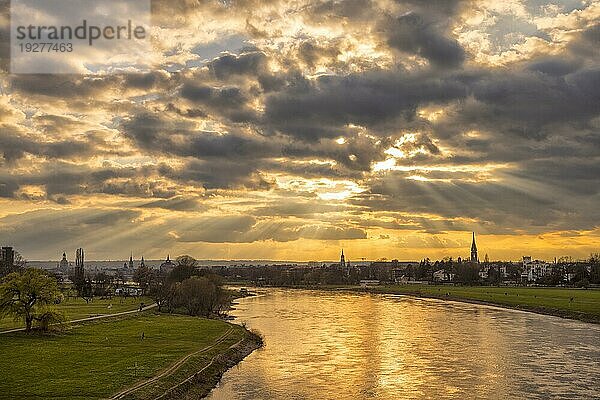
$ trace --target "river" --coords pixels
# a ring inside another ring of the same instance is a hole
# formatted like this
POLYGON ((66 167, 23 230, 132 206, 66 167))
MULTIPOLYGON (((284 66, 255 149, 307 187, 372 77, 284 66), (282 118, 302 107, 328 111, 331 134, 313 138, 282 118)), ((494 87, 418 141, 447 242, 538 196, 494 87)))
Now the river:
POLYGON ((245 323, 248 328, 258 330, 264 337, 266 345, 225 373, 218 387, 207 397, 212 400, 305 399, 497 399, 600 398, 600 326, 561 318, 479 305, 394 295, 379 295, 317 291, 272 289, 264 291, 260 296, 241 299, 232 313, 239 323, 245 323))

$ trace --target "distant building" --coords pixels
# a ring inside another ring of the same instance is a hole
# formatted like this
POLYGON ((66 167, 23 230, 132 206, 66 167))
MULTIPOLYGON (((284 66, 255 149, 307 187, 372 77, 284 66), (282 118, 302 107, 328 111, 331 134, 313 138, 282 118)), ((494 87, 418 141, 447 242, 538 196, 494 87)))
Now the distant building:
POLYGON ((544 261, 538 260, 532 260, 532 256, 524 256, 523 261, 521 279, 528 282, 534 282, 552 273, 553 265, 544 261))
POLYGON ((160 272, 167 274, 168 273, 175 268, 176 264, 170 260, 170 255, 168 255, 165 261, 159 266, 160 272))
POLYGON ((453 280, 455 275, 455 274, 446 271, 446 270, 441 269, 436 271, 433 274, 433 280, 439 282, 449 282, 453 280))
POLYGON ((128 267, 130 269, 134 269, 134 266, 133 257, 131 253, 129 262, 128 267))
POLYGON ((379 280, 366 279, 364 280, 360 280, 360 286, 364 288, 370 287, 377 286, 381 283, 380 282, 379 280))
POLYGON ((340 267, 344 268, 346 266, 344 252, 342 248, 341 252, 340 261, 340 267))
POLYGON ((470 259, 472 263, 478 263, 478 253, 475 238, 475 234, 473 231, 471 250, 471 254, 470 259))
POLYGON ((66 256, 66 252, 63 252, 62 258, 60 262, 59 261, 58 269, 63 272, 68 272, 69 264, 69 263, 66 256))
POLYGON ((14 269, 14 265, 15 253, 13 247, 2 247, 0 250, 0 276, 10 272, 14 269))
POLYGON ((143 255, 141 258, 140 267, 143 268, 145 267, 145 263, 143 255))

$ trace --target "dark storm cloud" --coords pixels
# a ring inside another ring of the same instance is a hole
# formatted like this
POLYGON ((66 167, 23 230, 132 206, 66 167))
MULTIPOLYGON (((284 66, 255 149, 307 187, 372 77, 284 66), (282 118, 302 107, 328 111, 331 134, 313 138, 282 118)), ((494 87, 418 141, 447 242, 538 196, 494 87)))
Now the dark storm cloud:
POLYGON ((499 125, 514 134, 526 137, 542 137, 551 133, 545 128, 554 123, 577 121, 584 121, 599 113, 600 93, 597 89, 600 85, 600 69, 587 69, 574 72, 563 77, 540 73, 526 72, 489 74, 475 83, 472 90, 474 98, 482 103, 488 109, 480 110, 486 112, 478 118, 495 117, 488 122, 498 129, 499 125))
POLYGON ((427 14, 436 16, 436 18, 452 18, 460 9, 460 7, 473 3, 471 0, 396 0, 396 3, 410 9, 416 9, 427 14))
POLYGON ((177 211, 204 211, 209 208, 201 204, 198 199, 179 196, 168 199, 163 199, 154 201, 140 205, 139 207, 144 208, 160 208, 168 210, 177 211))
POLYGON ((257 51, 253 52, 249 52, 238 55, 230 54, 226 54, 219 57, 207 64, 209 70, 217 79, 226 80, 236 76, 259 76, 267 73, 267 65, 268 59, 265 53, 257 51))
POLYGON ((16 192, 19 188, 19 185, 14 181, 9 178, 5 177, 1 177, 3 178, 0 178, 0 198, 14 198, 16 194, 16 192))
POLYGON ((193 124, 161 115, 148 113, 135 116, 123 123, 121 131, 139 147, 154 154, 169 154, 182 157, 191 157, 198 159, 186 165, 185 171, 166 172, 169 177, 197 182, 203 182, 207 188, 234 187, 238 185, 250 187, 270 187, 257 173, 259 169, 292 173, 304 176, 315 176, 319 174, 344 177, 352 176, 356 177, 356 171, 367 171, 374 160, 381 160, 383 152, 389 145, 389 140, 383 139, 377 143, 372 139, 361 137, 349 137, 347 145, 341 146, 332 141, 322 141, 315 143, 292 141, 288 138, 280 135, 267 137, 256 134, 251 135, 233 132, 225 134, 195 130, 193 124), (297 160, 321 157, 337 161, 340 165, 301 165, 290 163, 282 163, 272 159, 281 157, 292 157, 297 160))
POLYGON ((65 159, 77 157, 88 157, 95 153, 95 148, 93 144, 87 141, 77 140, 45 141, 36 140, 36 137, 29 137, 22 134, 19 129, 9 125, 0 125, 0 155, 8 162, 12 162, 23 157, 26 153, 51 159, 54 158, 65 159))
POLYGON ((305 224, 299 222, 277 221, 258 221, 250 216, 222 216, 216 217, 208 216, 192 220, 192 224, 180 232, 176 232, 177 240, 182 242, 237 243, 248 243, 271 240, 278 242, 285 242, 297 240, 301 238, 323 240, 342 240, 363 239, 367 236, 365 231, 360 228, 305 224))
POLYGON ((197 105, 203 105, 211 109, 214 113, 223 115, 233 122, 250 122, 256 119, 255 112, 248 105, 250 99, 244 94, 240 88, 235 87, 216 88, 209 86, 188 82, 183 85, 181 92, 182 98, 186 99, 197 105))
POLYGON ((30 185, 41 186, 45 189, 47 198, 55 200, 71 195, 109 194, 139 197, 151 197, 166 198, 174 196, 176 192, 164 188, 160 182, 155 181, 157 169, 153 167, 123 168, 106 167, 97 169, 63 162, 50 162, 41 165, 42 169, 34 171, 14 173, 0 172, 0 182, 6 183, 5 197, 16 197, 16 191, 22 187, 30 185))
POLYGON ((599 23, 585 29, 580 33, 569 43, 567 48, 571 56, 576 58, 593 60, 597 61, 600 57, 598 49, 600 46, 600 23, 599 23))
MULTIPOLYGON (((563 156, 559 157, 539 159, 534 159, 522 162, 518 170, 510 172, 511 175, 548 185, 548 187, 565 190, 583 200, 592 196, 600 197, 600 187, 597 183, 600 176, 600 157, 598 156, 588 159, 583 159, 576 157, 563 156)), ((580 210, 581 213, 588 213, 600 214, 600 213, 593 210, 580 210)))
POLYGON ((271 204, 267 206, 258 208, 251 212, 256 216, 291 216, 308 218, 313 217, 320 217, 322 214, 334 212, 344 212, 349 210, 349 207, 341 205, 325 204, 319 204, 313 201, 307 202, 290 201, 285 203, 271 204))
POLYGON ((276 154, 277 150, 273 143, 258 135, 222 134, 197 130, 193 124, 183 120, 173 119, 157 114, 144 113, 133 117, 123 122, 122 127, 123 134, 132 140, 136 145, 145 150, 160 153, 167 153, 186 157, 190 156, 199 158, 208 157, 239 158, 251 156, 255 158, 276 154))
POLYGON ((107 92, 114 89, 119 79, 115 76, 109 76, 101 78, 87 77, 75 75, 59 75, 53 76, 53 79, 48 79, 48 75, 12 75, 10 81, 12 89, 25 95, 38 95, 63 99, 89 97, 103 92, 107 92))
POLYGON ((367 235, 366 231, 360 228, 350 227, 328 226, 309 225, 296 228, 285 228, 272 237, 274 241, 283 241, 281 242, 298 240, 299 238, 318 240, 349 240, 366 239, 367 235))
POLYGON ((346 76, 323 76, 314 81, 295 86, 266 98, 266 119, 278 129, 303 140, 314 140, 320 137, 333 137, 341 135, 345 124, 353 123, 359 125, 373 127, 404 115, 409 118, 413 116, 418 106, 430 103, 444 102, 467 97, 467 87, 459 75, 442 78, 428 73, 418 74, 400 71, 382 71, 353 74, 346 76))
POLYGON ((166 166, 159 169, 162 175, 179 182, 200 185, 207 189, 229 189, 244 188, 256 190, 267 190, 272 187, 272 182, 267 181, 258 171, 257 168, 246 160, 236 161, 224 159, 215 159, 213 160, 195 160, 187 162, 181 169, 176 169, 166 166))
POLYGON ((433 65, 438 67, 449 68, 459 67, 465 61, 465 53, 462 47, 455 39, 448 37, 431 21, 426 20, 423 16, 412 12, 401 16, 388 23, 384 29, 388 36, 387 43, 393 48, 406 52, 418 55, 426 59, 433 65))
POLYGON ((576 60, 570 60, 562 58, 554 57, 548 57, 534 62, 528 65, 527 69, 539 72, 543 74, 554 76, 563 76, 573 72, 581 67, 581 62, 577 62, 576 60))

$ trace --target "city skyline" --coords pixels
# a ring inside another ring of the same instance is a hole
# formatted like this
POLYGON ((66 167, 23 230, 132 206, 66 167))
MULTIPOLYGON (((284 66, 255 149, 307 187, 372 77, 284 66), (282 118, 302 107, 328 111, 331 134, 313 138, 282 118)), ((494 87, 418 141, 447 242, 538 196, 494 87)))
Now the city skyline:
MULTIPOLYGON (((546 261, 556 261, 562 259, 577 261, 577 259, 568 254, 561 255, 560 257, 556 256, 552 259, 546 259, 536 256, 531 253, 524 254, 517 259, 492 259, 487 252, 479 253, 476 242, 476 233, 472 232, 472 238, 470 248, 470 255, 465 255, 448 254, 438 259, 450 259, 468 261, 474 263, 511 261, 509 262, 523 262, 526 258, 530 259, 546 261), (479 257, 483 255, 483 259, 479 257)), ((124 262, 129 268, 133 268, 134 263, 157 262, 169 261, 171 257, 171 253, 166 249, 167 253, 166 257, 150 258, 146 257, 142 254, 134 254, 134 251, 130 251, 129 258, 123 258, 113 257, 109 259, 92 259, 87 261, 96 263, 99 262, 124 262)), ((299 263, 322 262, 335 262, 335 258, 327 259, 296 260, 290 259, 277 259, 237 258, 231 259, 203 258, 198 258, 197 261, 220 262, 277 262, 299 263)), ((417 262, 427 259, 434 261, 436 259, 428 256, 417 259, 404 259, 392 256, 390 257, 381 257, 377 259, 369 259, 365 257, 358 257, 353 260, 355 263, 379 261, 417 262)), ((74 262, 69 260, 68 255, 69 251, 63 250, 61 264, 70 265, 74 262)), ((339 249, 340 263, 346 262, 350 263, 350 258, 347 259, 343 248, 339 249)), ((43 260, 41 259, 31 260, 25 260, 37 263, 58 261, 51 259, 43 260)), ((588 257, 584 257, 579 261, 587 261, 588 257)), ((599 253, 591 253, 589 256, 597 255, 599 253)), ((77 252, 81 250, 83 249, 77 249, 77 252)))
MULTIPOLYGON (((153 2, 152 32, 154 50, 146 55, 150 68, 131 69, 125 74, 101 69, 111 49, 91 48, 84 61, 70 60, 82 75, 0 75, 0 243, 12 246, 32 260, 55 259, 66 249, 85 248, 89 259, 110 259, 115 252, 161 259, 166 248, 172 254, 189 254, 200 259, 262 259, 306 261, 336 259, 340 248, 356 259, 398 258, 412 260, 468 256, 471 239, 465 232, 477 231, 479 252, 497 260, 517 260, 527 254, 544 260, 568 255, 580 260, 600 250, 599 140, 600 116, 598 107, 600 3, 592 1, 428 1, 410 0, 263 2, 250 0, 237 2, 153 2)), ((0 30, 8 31, 9 18, 0 17, 0 30)))

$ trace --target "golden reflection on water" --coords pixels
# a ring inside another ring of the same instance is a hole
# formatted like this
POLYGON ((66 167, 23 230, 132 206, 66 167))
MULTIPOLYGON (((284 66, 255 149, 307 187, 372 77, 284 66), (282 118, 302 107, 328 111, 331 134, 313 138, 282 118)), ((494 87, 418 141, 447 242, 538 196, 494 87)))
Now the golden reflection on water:
POLYGON ((395 296, 289 290, 268 290, 264 296, 242 299, 233 314, 264 335, 266 346, 226 373, 218 389, 212 392, 210 399, 346 399, 533 398, 592 398, 598 395, 592 383, 600 381, 600 330, 598 326, 544 316, 475 305, 395 296), (569 371, 569 378, 565 380, 565 371, 569 371))

